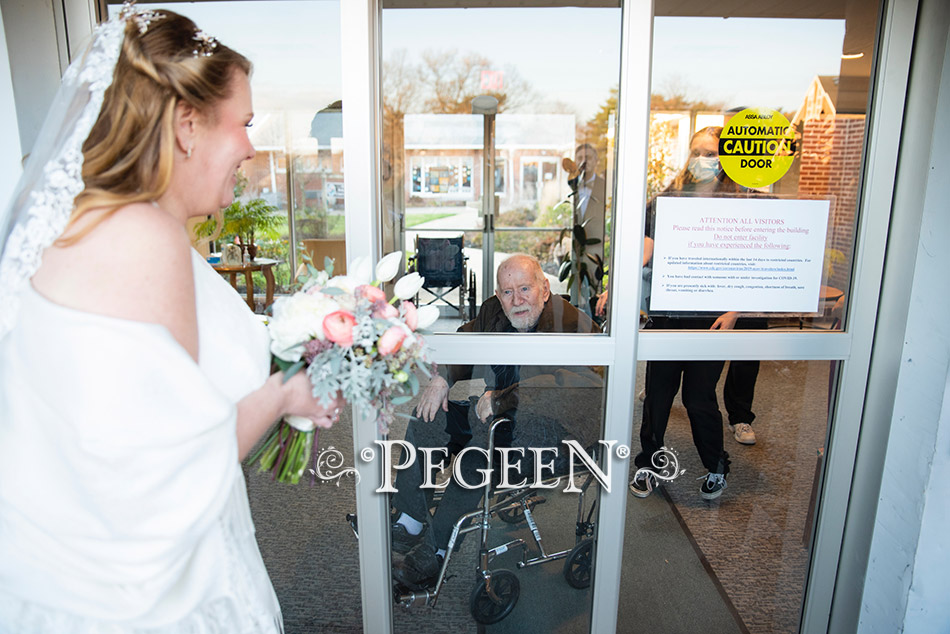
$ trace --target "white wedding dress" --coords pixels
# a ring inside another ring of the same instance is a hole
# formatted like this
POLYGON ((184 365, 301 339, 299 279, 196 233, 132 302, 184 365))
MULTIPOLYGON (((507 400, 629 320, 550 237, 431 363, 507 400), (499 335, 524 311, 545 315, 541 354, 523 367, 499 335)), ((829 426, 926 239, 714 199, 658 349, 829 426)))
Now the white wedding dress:
POLYGON ((280 610, 256 543, 244 482, 237 455, 236 402, 265 382, 269 368, 268 335, 240 297, 197 253, 193 253, 200 349, 197 365, 164 327, 79 311, 53 303, 29 287, 23 295, 16 326, 0 341, 0 632, 127 632, 266 633, 283 631, 280 610))

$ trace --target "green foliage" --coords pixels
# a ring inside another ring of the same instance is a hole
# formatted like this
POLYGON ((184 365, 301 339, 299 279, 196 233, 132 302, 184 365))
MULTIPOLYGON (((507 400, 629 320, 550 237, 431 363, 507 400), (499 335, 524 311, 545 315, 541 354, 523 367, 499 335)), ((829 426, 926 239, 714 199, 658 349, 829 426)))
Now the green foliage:
POLYGON ((560 281, 567 281, 567 289, 576 288, 576 292, 571 295, 577 299, 577 306, 585 312, 589 312, 589 301, 593 294, 599 293, 604 275, 604 262, 598 254, 587 252, 587 247, 602 243, 599 238, 587 238, 585 227, 589 220, 562 230, 560 236, 561 242, 570 232, 572 249, 561 256, 558 276, 560 281))
MULTIPOLYGON (((242 202, 241 197, 249 182, 244 174, 240 172, 234 190, 234 201, 223 211, 223 227, 220 235, 227 239, 237 237, 242 245, 253 245, 257 236, 273 240, 279 239, 278 228, 284 220, 278 213, 278 208, 269 204, 261 197, 242 202)), ((198 237, 212 236, 216 227, 216 220, 212 218, 196 226, 195 232, 198 237)))
POLYGON ((342 238, 345 234, 345 220, 343 215, 331 214, 327 210, 308 207, 296 209, 295 216, 297 239, 322 238, 342 238))
MULTIPOLYGON (((549 260, 553 249, 557 242, 557 233, 550 231, 528 232, 512 232, 496 229, 495 236, 495 251, 503 253, 525 253, 537 257, 542 263, 549 260)), ((501 212, 498 216, 497 227, 532 227, 545 228, 553 226, 563 226, 570 222, 570 210, 565 220, 555 223, 549 209, 546 213, 538 216, 536 208, 523 207, 501 212)), ((473 236, 471 247, 481 248, 481 233, 473 236)))
POLYGON ((835 274, 835 266, 837 265, 846 263, 847 259, 843 253, 839 250, 835 249, 826 248, 823 263, 823 280, 829 280, 833 278, 835 274))
POLYGON ((255 245, 255 237, 260 236, 272 239, 279 237, 275 231, 283 219, 276 213, 278 209, 259 197, 245 203, 237 199, 224 211, 224 225, 223 234, 237 236, 243 245, 255 245))

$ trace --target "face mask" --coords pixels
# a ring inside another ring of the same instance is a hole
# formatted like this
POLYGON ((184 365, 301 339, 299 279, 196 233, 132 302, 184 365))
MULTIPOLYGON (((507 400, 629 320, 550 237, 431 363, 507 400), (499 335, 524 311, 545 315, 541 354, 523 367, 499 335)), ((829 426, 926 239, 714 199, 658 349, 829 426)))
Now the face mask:
POLYGON ((710 181, 719 174, 720 168, 718 157, 694 157, 689 160, 688 169, 690 173, 696 181, 702 183, 710 181))

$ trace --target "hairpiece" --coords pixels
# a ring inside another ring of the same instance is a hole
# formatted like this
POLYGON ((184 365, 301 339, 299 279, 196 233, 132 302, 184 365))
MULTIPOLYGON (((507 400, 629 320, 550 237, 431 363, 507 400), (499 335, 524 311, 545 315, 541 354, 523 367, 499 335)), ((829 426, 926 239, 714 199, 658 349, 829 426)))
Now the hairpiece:
POLYGON ((196 43, 196 48, 192 51, 193 57, 208 57, 212 55, 218 44, 218 40, 215 37, 208 34, 202 30, 198 30, 192 38, 196 43))
POLYGON ((135 0, 126 0, 120 13, 120 18, 124 20, 132 19, 135 23, 140 35, 144 35, 152 22, 165 18, 165 15, 152 10, 144 9, 138 9, 135 5, 135 0))

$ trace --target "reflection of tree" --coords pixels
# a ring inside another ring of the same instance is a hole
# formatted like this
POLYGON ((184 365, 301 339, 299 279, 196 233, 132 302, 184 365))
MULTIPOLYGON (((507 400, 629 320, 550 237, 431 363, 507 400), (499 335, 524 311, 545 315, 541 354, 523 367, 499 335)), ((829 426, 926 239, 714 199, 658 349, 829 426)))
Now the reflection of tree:
POLYGON ((647 176, 647 200, 651 199, 665 187, 675 172, 672 162, 676 142, 677 126, 674 121, 663 121, 651 116, 649 135, 648 163, 647 176))
POLYGON ((614 126, 616 118, 618 99, 618 87, 610 89, 607 99, 599 107, 595 115, 579 128, 577 134, 577 145, 588 143, 597 149, 598 157, 598 164, 596 170, 598 174, 605 174, 608 156, 607 149, 609 128, 611 124, 611 117, 614 117, 614 126))
POLYGON ((699 111, 716 112, 723 110, 725 106, 722 102, 707 102, 701 97, 695 94, 696 90, 692 88, 679 78, 675 77, 664 82, 664 86, 660 91, 651 94, 651 111, 688 111, 694 114, 699 111), (691 92, 694 96, 690 97, 691 92))
POLYGON ((471 114, 471 100, 478 95, 488 94, 498 99, 498 112, 515 110, 535 100, 534 92, 529 83, 512 67, 505 67, 503 89, 495 91, 481 89, 481 72, 498 70, 497 66, 485 56, 472 52, 460 53, 456 50, 442 51, 429 50, 423 53, 421 63, 415 64, 409 61, 405 50, 398 50, 389 55, 384 65, 383 80, 383 101, 385 113, 389 116, 397 116, 412 112, 420 112, 440 114, 471 114))

